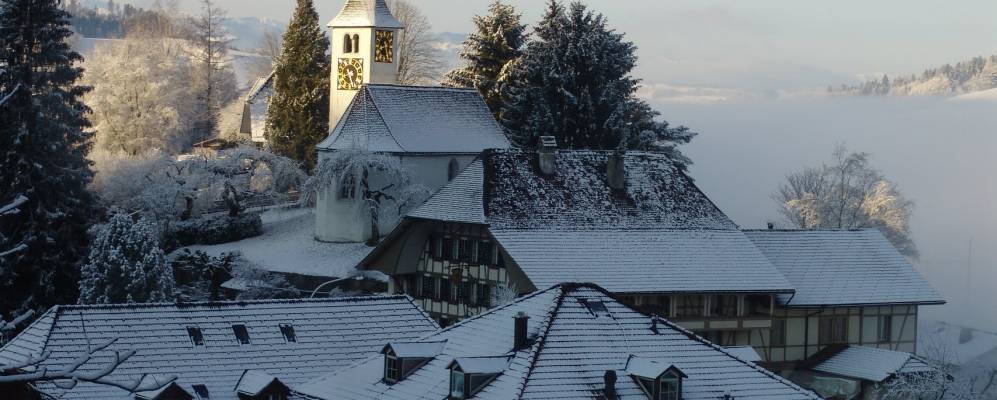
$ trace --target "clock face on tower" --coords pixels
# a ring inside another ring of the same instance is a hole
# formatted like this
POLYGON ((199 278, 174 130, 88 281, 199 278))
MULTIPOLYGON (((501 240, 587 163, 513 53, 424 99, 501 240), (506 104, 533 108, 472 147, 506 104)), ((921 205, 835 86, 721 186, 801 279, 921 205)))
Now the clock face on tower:
POLYGON ((338 61, 338 90, 359 90, 363 83, 363 70, 364 66, 363 59, 355 58, 340 58, 338 61))
POLYGON ((394 32, 386 30, 377 30, 375 36, 375 62, 389 63, 393 62, 393 52, 394 32))

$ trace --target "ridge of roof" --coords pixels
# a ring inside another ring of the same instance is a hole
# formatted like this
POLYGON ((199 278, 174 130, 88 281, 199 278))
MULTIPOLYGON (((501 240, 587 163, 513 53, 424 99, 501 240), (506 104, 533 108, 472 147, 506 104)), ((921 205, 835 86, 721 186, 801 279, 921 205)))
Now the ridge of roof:
POLYGON ((404 299, 414 304, 413 298, 408 295, 385 295, 381 296, 358 296, 331 298, 270 299, 254 300, 211 301, 191 302, 134 303, 112 304, 92 304, 58 305, 51 308, 60 313, 69 311, 109 309, 140 309, 166 307, 186 308, 203 307, 241 307, 264 304, 294 304, 356 302, 387 300, 400 300, 404 299))
POLYGON ((478 91, 473 88, 466 88, 432 85, 410 85, 387 83, 367 83, 362 86, 381 89, 405 90, 418 91, 444 91, 466 93, 475 93, 478 91))

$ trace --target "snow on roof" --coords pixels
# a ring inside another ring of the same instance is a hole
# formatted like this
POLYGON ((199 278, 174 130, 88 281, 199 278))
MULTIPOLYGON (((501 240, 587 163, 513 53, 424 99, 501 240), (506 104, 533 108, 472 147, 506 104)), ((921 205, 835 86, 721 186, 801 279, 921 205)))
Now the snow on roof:
POLYGON ((340 12, 328 25, 330 27, 371 27, 403 29, 404 25, 393 16, 384 0, 348 0, 340 12))
MULTIPOLYGON (((536 292, 507 305, 468 319, 422 339, 426 341, 448 340, 443 353, 401 381, 392 385, 383 384, 383 357, 374 357, 295 388, 300 394, 319 399, 439 399, 447 397, 450 377, 447 367, 456 359, 461 360, 467 357, 510 357, 506 369, 472 398, 483 400, 494 399, 573 399, 598 397, 606 370, 624 371, 632 355, 654 360, 667 359, 688 376, 683 383, 683 400, 714 400, 729 392, 739 400, 766 399, 817 399, 816 395, 764 369, 735 357, 718 347, 667 321, 659 320, 656 334, 652 329, 651 318, 621 304, 602 289, 590 284, 562 284, 549 289, 536 292), (520 312, 529 314, 528 336, 535 339, 532 345, 522 350, 513 350, 513 316, 520 312), (581 303, 581 299, 603 300, 613 318, 596 317, 581 303)), ((646 395, 631 379, 620 379, 616 384, 620 400, 647 399, 646 395)))
POLYGON ((389 347, 397 357, 404 358, 432 358, 439 355, 443 350, 446 340, 434 342, 396 342, 388 343, 382 353, 386 351, 389 347))
POLYGON ((628 360, 624 369, 627 374, 634 376, 655 380, 669 370, 675 370, 684 377, 685 375, 672 363, 666 360, 660 359, 655 360, 643 358, 635 355, 631 355, 628 360))
POLYGON ((263 372, 252 370, 246 370, 240 378, 235 389, 236 393, 251 396, 258 396, 272 384, 276 382, 280 384, 280 380, 273 376, 263 372))
POLYGON ((136 392, 135 395, 138 400, 158 400, 165 393, 169 393, 175 396, 180 396, 189 398, 193 398, 193 395, 187 390, 178 385, 174 381, 155 390, 136 392))
POLYGON ((615 293, 779 292, 792 293, 793 287, 740 231, 734 230, 557 230, 501 230, 491 229, 491 233, 506 252, 524 272, 536 288, 547 287, 562 282, 593 282, 615 293))
POLYGON ((729 353, 736 356, 741 359, 745 361, 754 362, 759 362, 764 361, 761 355, 751 346, 730 346, 725 348, 729 353))
POLYGON ((409 218, 438 219, 443 215, 448 221, 471 224, 486 224, 483 204, 481 200, 483 195, 483 166, 480 160, 476 160, 460 174, 424 203, 408 214, 409 218))
POLYGON ((320 150, 364 149, 375 152, 394 153, 447 153, 476 154, 491 148, 509 148, 510 144, 479 93, 475 90, 440 87, 426 87, 374 84, 366 84, 351 103, 341 120, 328 137, 316 147, 320 150))
MULTIPOLYGON (((91 373, 103 367, 114 351, 135 350, 136 354, 116 369, 109 379, 118 382, 129 382, 145 374, 176 375, 179 387, 193 394, 192 385, 206 385, 213 399, 237 399, 235 387, 247 369, 271 375, 290 385, 304 382, 376 354, 385 342, 417 339, 438 330, 437 326, 408 296, 379 296, 358 298, 200 303, 63 306, 53 308, 24 332, 0 350, 0 362, 12 364, 49 351, 51 355, 41 366, 53 370, 61 369, 86 352, 87 343, 102 343, 112 339, 118 340, 82 368, 80 372, 91 373), (233 332, 234 323, 247 326, 251 344, 240 345, 233 332), (195 346, 188 332, 188 326, 200 329, 205 345, 195 346), (282 332, 280 324, 291 324, 297 341, 288 344, 282 332)), ((70 390, 61 389, 54 383, 39 383, 40 390, 64 400, 100 400, 122 398, 127 394, 122 390, 111 386, 83 383, 70 390)))
POLYGON ((316 277, 339 278, 356 276, 358 272, 355 268, 374 248, 362 243, 327 243, 319 242, 314 239, 315 216, 311 209, 296 209, 292 210, 273 210, 263 213, 264 235, 231 243, 216 245, 201 245, 187 247, 192 251, 201 251, 216 257, 224 253, 239 253, 243 259, 254 266, 270 272, 287 273, 316 277))
POLYGON ((449 368, 458 367, 462 372, 470 374, 498 374, 504 372, 509 366, 510 357, 506 356, 493 356, 491 357, 459 357, 454 359, 448 367, 449 368))
POLYGON ((624 156, 627 185, 626 192, 613 191, 609 186, 607 178, 607 165, 612 152, 586 151, 559 151, 556 155, 556 173, 551 176, 542 175, 537 167, 537 153, 517 150, 487 150, 481 157, 482 170, 470 167, 449 185, 454 188, 441 190, 428 202, 434 206, 420 208, 412 215, 420 218, 459 222, 467 218, 465 213, 452 214, 450 210, 469 210, 474 219, 478 209, 483 210, 486 222, 493 227, 507 229, 560 228, 583 229, 703 229, 736 230, 737 226, 702 193, 692 180, 661 154, 642 152, 629 152, 624 156), (478 186, 483 188, 481 195, 473 198, 460 187, 474 188, 478 186))
POLYGON ((945 301, 877 229, 843 231, 797 231, 763 230, 745 232, 755 244, 796 288, 795 296, 781 296, 779 300, 785 306, 801 306, 904 304, 943 304, 945 301))
POLYGON ((844 377, 880 383, 898 374, 933 372, 939 372, 919 357, 909 353, 861 346, 848 346, 811 368, 816 371, 844 377))

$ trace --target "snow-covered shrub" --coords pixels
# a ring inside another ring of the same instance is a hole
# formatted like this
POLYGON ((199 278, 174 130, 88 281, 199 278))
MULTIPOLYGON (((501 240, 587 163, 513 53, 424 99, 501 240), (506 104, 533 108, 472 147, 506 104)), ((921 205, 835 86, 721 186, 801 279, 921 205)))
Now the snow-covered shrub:
POLYGON ((198 218, 174 223, 168 232, 168 236, 172 246, 209 245, 228 243, 262 235, 263 229, 261 214, 257 213, 244 213, 233 218, 227 214, 215 214, 203 216, 198 218))
POLYGON ((135 222, 127 214, 115 213, 107 224, 103 226, 92 245, 88 262, 82 269, 80 285, 80 304, 102 304, 148 302, 164 302, 173 301, 175 282, 173 272, 165 260, 165 256, 159 245, 159 239, 156 228, 146 219, 135 222))

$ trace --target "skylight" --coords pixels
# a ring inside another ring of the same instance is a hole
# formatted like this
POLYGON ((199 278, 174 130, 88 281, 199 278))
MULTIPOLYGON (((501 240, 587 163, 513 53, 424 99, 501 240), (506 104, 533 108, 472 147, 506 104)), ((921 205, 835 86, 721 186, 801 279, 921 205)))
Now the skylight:
POLYGON ((235 335, 240 344, 250 344, 250 339, 248 331, 245 325, 241 324, 236 324, 231 326, 235 335))
POLYGON ((192 344, 195 346, 204 346, 204 340, 203 335, 199 327, 193 326, 188 326, 187 331, 192 344))
POLYGON ((192 385, 192 387, 198 400, 206 400, 210 399, 210 395, 208 390, 206 386, 202 384, 192 385))
POLYGON ((599 299, 579 299, 578 301, 588 309, 592 314, 597 316, 601 315, 605 315, 609 316, 609 312, 608 309, 603 301, 599 299))
POLYGON ((296 338, 296 334, 294 328, 291 324, 280 324, 280 329, 286 342, 289 343, 293 343, 297 342, 296 338))

